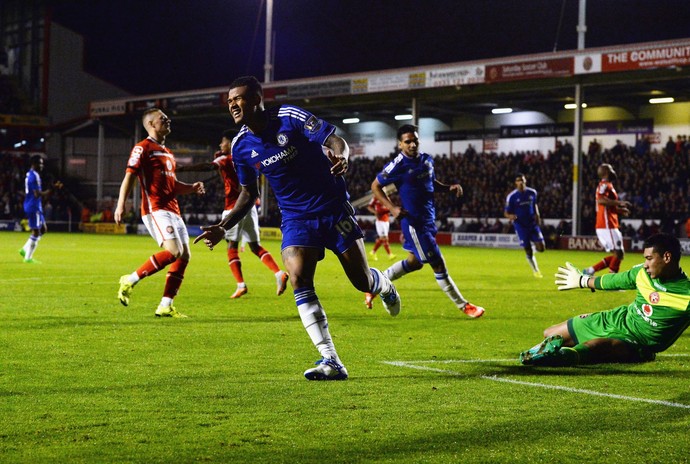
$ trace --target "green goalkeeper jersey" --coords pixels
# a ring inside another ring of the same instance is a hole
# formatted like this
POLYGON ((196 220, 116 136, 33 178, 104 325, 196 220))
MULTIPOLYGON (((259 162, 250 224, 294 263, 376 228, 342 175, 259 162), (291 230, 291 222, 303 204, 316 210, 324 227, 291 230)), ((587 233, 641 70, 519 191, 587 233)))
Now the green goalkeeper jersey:
POLYGON ((683 271, 677 279, 669 280, 652 279, 644 269, 642 263, 627 271, 613 274, 606 274, 595 279, 595 288, 603 290, 637 289, 636 299, 628 305, 625 320, 625 324, 630 333, 640 344, 648 347, 657 353, 669 348, 690 324, 690 282, 683 271))

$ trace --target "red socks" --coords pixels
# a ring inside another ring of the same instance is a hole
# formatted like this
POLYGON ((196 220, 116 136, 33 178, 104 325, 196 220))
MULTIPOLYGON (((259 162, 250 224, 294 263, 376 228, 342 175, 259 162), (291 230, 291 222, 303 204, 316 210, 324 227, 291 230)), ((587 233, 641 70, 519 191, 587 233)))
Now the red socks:
POLYGON ((137 274, 141 279, 154 274, 175 261, 175 257, 168 251, 164 250, 153 255, 142 265, 136 270, 137 274))

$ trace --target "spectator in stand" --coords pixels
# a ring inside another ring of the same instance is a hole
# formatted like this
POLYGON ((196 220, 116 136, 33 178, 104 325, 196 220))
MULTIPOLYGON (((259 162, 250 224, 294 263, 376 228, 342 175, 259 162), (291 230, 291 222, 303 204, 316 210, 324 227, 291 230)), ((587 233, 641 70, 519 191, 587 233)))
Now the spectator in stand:
POLYGON ((674 141, 673 140, 672 136, 669 136, 669 138, 667 142, 665 147, 666 153, 669 157, 673 157, 675 155, 676 151, 676 145, 674 141))

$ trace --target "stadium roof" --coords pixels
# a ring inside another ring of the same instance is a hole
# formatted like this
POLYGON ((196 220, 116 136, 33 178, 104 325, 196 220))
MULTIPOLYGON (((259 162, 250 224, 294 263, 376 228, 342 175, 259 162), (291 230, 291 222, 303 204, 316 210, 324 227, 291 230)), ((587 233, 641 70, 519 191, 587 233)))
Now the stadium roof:
MULTIPOLYGON (((690 38, 678 40, 510 57, 498 59, 407 68, 268 83, 264 85, 266 104, 292 103, 306 108, 321 117, 337 124, 345 117, 357 116, 361 121, 376 120, 398 125, 393 116, 411 112, 414 99, 419 116, 439 119, 452 126, 456 117, 476 125, 467 129, 482 129, 486 117, 494 108, 509 107, 516 111, 537 111, 545 114, 556 122, 561 119, 565 104, 574 102, 576 84, 581 83, 587 108, 619 106, 636 118, 652 97, 673 97, 676 102, 690 102, 690 38)), ((104 119, 109 126, 113 126, 127 134, 133 134, 133 123, 143 109, 152 106, 162 107, 173 119, 175 140, 209 142, 217 139, 222 131, 233 126, 225 105, 226 87, 91 102, 90 117, 104 119)))

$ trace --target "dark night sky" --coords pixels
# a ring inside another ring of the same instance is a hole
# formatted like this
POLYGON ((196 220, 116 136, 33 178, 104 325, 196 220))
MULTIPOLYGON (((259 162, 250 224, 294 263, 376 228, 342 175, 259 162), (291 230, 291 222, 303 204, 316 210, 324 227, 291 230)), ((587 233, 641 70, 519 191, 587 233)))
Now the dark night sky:
MULTIPOLYGON (((578 0, 310 0, 274 0, 273 27, 276 39, 274 80, 283 80, 345 73, 438 64, 553 51, 563 4, 564 13, 558 41, 558 50, 576 49, 578 0)), ((53 2, 52 19, 83 35, 86 42, 85 67, 87 71, 134 94, 147 94, 223 86, 239 75, 253 74, 263 81, 265 5, 261 0, 94 0, 53 2)), ((594 47, 690 37, 690 8, 687 0, 588 0, 586 47, 594 47)))

